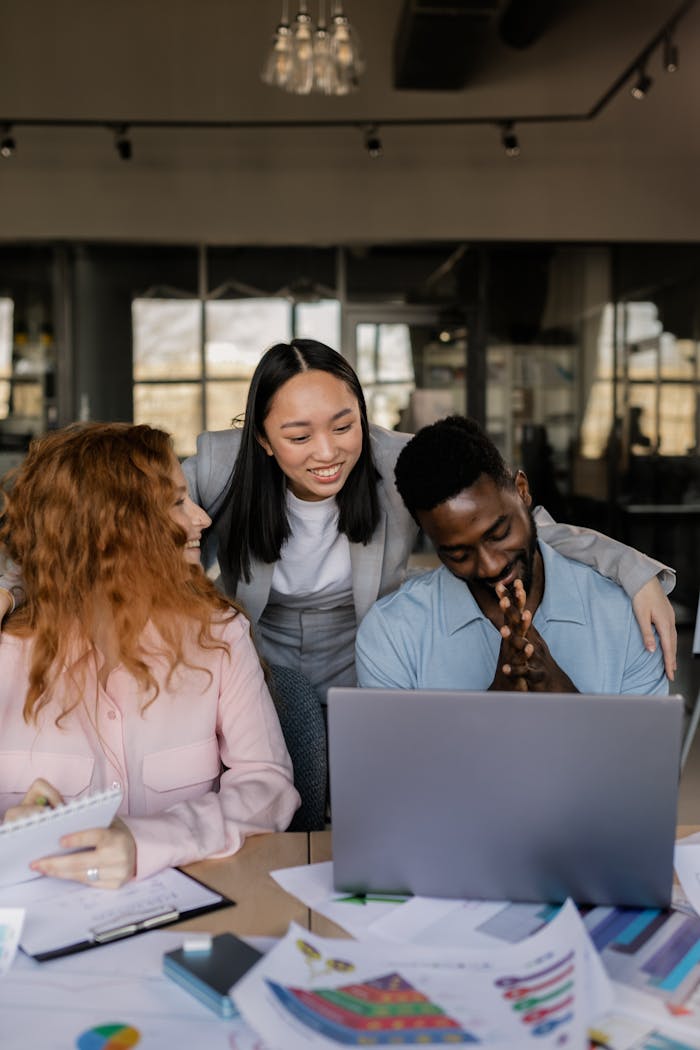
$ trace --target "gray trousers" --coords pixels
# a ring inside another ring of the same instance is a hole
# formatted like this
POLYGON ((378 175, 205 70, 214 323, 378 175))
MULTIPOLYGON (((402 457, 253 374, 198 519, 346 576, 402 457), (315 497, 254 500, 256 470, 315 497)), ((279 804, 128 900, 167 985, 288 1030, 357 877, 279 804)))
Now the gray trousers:
POLYGON ((332 686, 356 686, 355 657, 355 638, 357 627, 354 607, 349 606, 326 610, 308 609, 291 609, 283 606, 267 605, 255 629, 255 635, 259 650, 267 662, 293 668, 304 674, 314 687, 325 704, 327 690, 332 686))

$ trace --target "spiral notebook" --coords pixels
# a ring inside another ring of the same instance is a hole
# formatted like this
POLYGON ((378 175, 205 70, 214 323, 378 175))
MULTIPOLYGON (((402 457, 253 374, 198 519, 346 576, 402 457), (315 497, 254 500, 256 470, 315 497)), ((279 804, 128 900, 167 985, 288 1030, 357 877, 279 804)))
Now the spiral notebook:
POLYGON ((31 862, 41 857, 69 852, 58 844, 62 836, 97 827, 108 827, 116 814, 122 798, 122 788, 115 788, 79 798, 54 808, 48 808, 18 820, 0 824, 0 887, 16 884, 40 876, 29 867, 31 862))

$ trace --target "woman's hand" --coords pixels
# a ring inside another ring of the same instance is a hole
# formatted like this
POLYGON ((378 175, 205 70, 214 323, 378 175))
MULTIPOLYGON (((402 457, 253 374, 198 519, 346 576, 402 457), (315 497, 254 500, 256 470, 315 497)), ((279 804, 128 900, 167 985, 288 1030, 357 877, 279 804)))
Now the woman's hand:
POLYGON ((21 803, 17 806, 9 808, 5 813, 4 820, 6 822, 23 818, 34 813, 45 811, 47 807, 52 808, 62 804, 64 800, 58 791, 48 782, 41 778, 37 778, 31 785, 21 803))
POLYGON ((70 879, 100 888, 117 888, 134 877, 136 870, 136 844, 129 828, 117 817, 108 828, 92 829, 63 836, 60 841, 61 847, 79 850, 79 852, 41 858, 31 864, 33 870, 52 877, 70 879))
POLYGON ((652 627, 655 627, 662 647, 666 675, 672 682, 675 676, 677 649, 677 637, 674 611, 670 601, 664 593, 657 577, 653 577, 637 592, 632 601, 633 610, 643 636, 645 648, 651 652, 656 651, 656 641, 652 627))
POLYGON ((3 587, 0 587, 0 630, 1 628, 2 622, 6 616, 14 607, 14 600, 10 591, 3 587))

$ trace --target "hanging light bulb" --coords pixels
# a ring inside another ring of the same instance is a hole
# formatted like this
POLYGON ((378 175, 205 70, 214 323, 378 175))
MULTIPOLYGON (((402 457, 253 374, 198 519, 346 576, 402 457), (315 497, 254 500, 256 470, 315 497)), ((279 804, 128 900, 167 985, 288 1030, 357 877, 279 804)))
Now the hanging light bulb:
POLYGON ((334 63, 331 52, 331 42, 326 21, 326 10, 324 0, 320 0, 319 7, 319 17, 313 40, 313 80, 312 91, 328 95, 335 95, 337 81, 334 63))
POLYGON ((343 10, 342 0, 336 0, 331 21, 331 53, 335 64, 337 80, 336 94, 346 94, 357 89, 364 67, 358 35, 351 25, 343 10))
POLYGON ((312 22, 305 0, 301 0, 298 11, 291 28, 292 45, 290 74, 286 86, 288 91, 299 94, 308 94, 312 89, 314 77, 314 38, 312 22))
POLYGON ((292 34, 288 19, 287 0, 283 0, 281 19, 276 28, 271 48, 264 63, 260 78, 268 85, 285 88, 290 78, 292 66, 292 34))

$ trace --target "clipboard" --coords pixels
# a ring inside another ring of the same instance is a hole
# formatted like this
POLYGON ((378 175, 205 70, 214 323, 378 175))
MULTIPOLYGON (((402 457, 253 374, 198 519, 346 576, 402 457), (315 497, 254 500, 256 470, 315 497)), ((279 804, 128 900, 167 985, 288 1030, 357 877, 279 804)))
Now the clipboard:
POLYGON ((169 868, 146 879, 128 883, 119 889, 98 889, 78 883, 46 877, 0 890, 0 906, 24 907, 26 911, 20 946, 25 953, 40 962, 80 952, 176 922, 235 905, 235 901, 211 889, 200 881, 178 869, 169 868))

